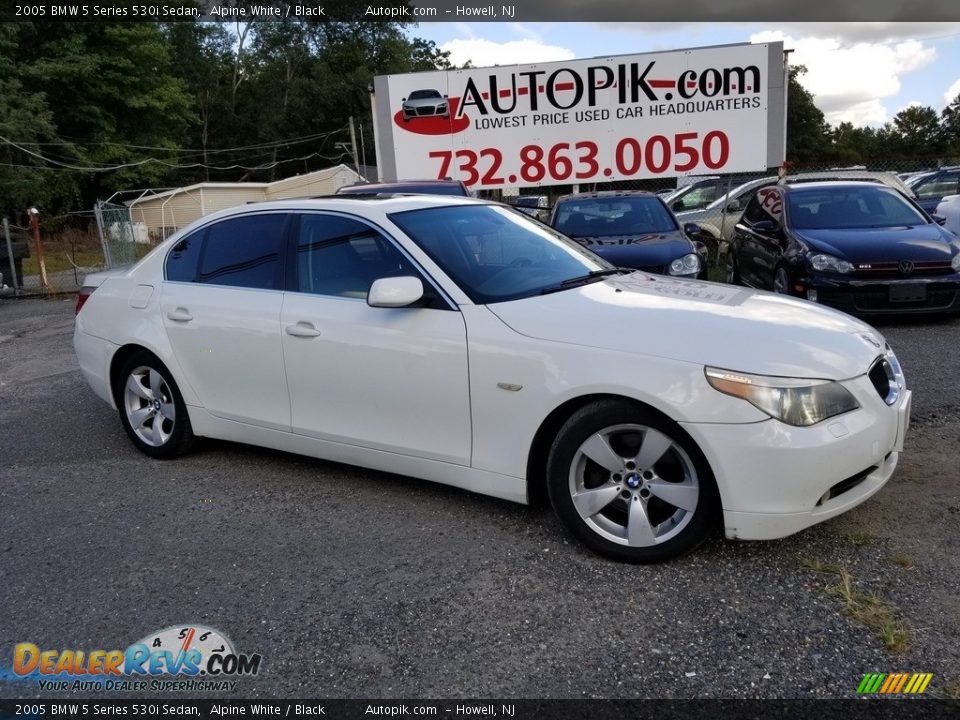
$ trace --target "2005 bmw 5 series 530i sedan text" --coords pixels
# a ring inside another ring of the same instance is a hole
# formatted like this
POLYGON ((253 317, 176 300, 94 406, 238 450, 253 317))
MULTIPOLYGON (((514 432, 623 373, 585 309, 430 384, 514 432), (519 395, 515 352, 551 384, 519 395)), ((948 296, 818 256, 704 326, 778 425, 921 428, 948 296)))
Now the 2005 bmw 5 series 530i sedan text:
POLYGON ((131 442, 153 458, 171 458, 186 452, 198 437, 222 438, 423 478, 518 502, 545 488, 562 523, 587 546, 604 555, 632 562, 659 562, 692 550, 720 523, 730 538, 780 538, 848 510, 877 492, 895 471, 909 418, 910 398, 897 358, 877 330, 843 313, 783 295, 617 269, 581 245, 503 205, 463 198, 412 197, 304 200, 247 205, 203 218, 158 246, 133 268, 90 276, 79 298, 74 342, 84 376, 98 395, 115 407, 131 442))

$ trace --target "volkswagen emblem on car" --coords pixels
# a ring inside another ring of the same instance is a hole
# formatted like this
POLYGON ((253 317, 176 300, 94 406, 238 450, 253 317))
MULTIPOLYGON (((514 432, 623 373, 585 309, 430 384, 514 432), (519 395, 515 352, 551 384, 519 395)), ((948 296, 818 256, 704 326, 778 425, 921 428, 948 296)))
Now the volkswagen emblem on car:
POLYGON ((915 268, 914 262, 909 260, 901 260, 899 263, 899 269, 902 274, 912 274, 915 268))

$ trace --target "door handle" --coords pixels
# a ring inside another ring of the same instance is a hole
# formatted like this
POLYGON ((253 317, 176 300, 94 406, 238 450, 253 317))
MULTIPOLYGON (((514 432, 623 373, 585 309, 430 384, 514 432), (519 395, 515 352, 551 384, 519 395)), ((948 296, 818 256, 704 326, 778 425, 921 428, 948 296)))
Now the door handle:
POLYGON ((285 331, 290 336, 310 338, 320 336, 320 333, 312 324, 302 321, 295 324, 286 326, 285 331))
POLYGON ((171 320, 181 322, 189 322, 194 318, 187 309, 183 307, 178 307, 173 310, 167 312, 167 317, 171 320))

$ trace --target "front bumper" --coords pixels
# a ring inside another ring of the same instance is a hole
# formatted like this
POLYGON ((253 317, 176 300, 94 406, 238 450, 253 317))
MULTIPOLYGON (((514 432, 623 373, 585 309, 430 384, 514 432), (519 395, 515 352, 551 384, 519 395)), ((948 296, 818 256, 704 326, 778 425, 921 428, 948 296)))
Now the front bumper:
POLYGON ((822 275, 810 275, 806 280, 807 290, 800 295, 809 299, 809 290, 817 291, 815 301, 855 315, 929 313, 951 313, 960 312, 960 273, 933 277, 923 277, 895 279, 861 279, 822 275), (911 287, 922 288, 923 298, 914 300, 897 300, 892 298, 897 289, 911 287))
POLYGON ((896 406, 889 407, 878 397, 867 377, 844 382, 862 404, 859 409, 806 428, 793 427, 772 419, 747 425, 688 423, 683 426, 703 451, 713 470, 721 497, 726 536, 730 538, 757 540, 782 538, 847 511, 871 497, 890 479, 896 467, 909 421, 911 393, 905 390, 896 406))

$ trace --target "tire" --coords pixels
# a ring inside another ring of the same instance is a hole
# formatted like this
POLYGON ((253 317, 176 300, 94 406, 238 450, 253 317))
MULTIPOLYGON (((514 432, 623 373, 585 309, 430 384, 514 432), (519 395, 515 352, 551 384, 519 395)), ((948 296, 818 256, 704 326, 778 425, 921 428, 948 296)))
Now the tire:
POLYGON ((725 280, 727 284, 736 285, 740 285, 742 281, 740 275, 735 256, 732 244, 727 250, 726 254, 725 269, 725 280))
POLYGON ((775 270, 772 290, 776 293, 781 294, 790 295, 790 279, 788 269, 782 265, 779 265, 775 270))
POLYGON ((679 557, 697 548, 717 526, 720 515, 719 495, 710 468, 699 448, 678 426, 626 400, 611 399, 593 402, 573 414, 560 430, 550 450, 547 466, 547 487, 554 510, 567 529, 593 551, 616 560, 634 563, 655 563, 679 557))
POLYGON ((152 353, 141 351, 131 356, 124 364, 118 377, 115 395, 122 425, 133 443, 140 451, 151 457, 159 459, 172 459, 189 451, 195 440, 187 410, 181 394, 169 371, 152 353))

